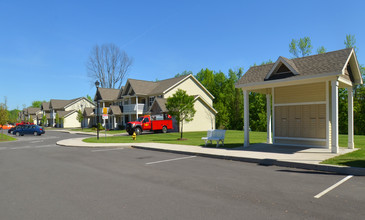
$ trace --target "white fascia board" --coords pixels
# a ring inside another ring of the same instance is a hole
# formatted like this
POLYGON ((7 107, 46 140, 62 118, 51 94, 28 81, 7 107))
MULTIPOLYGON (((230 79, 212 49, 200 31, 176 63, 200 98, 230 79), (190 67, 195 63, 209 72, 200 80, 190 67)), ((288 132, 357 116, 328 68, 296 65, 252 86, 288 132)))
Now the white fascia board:
POLYGON ((280 56, 273 66, 269 72, 266 76, 265 79, 269 79, 270 77, 273 73, 280 63, 282 63, 290 70, 291 70, 294 75, 299 75, 299 74, 295 69, 294 70, 290 64, 289 64, 280 56))
POLYGON ((72 111, 65 115, 64 118, 65 118, 75 113, 76 111, 77 110, 72 110, 72 111))
POLYGON ((188 75, 184 78, 175 84, 164 91, 163 92, 164 95, 166 93, 175 87, 180 84, 187 79, 191 77, 208 95, 209 96, 213 99, 215 98, 199 81, 191 74, 188 75))
POLYGON ((305 76, 298 76, 294 78, 291 77, 283 79, 265 81, 252 83, 236 85, 236 88, 240 88, 244 90, 249 90, 262 89, 269 88, 286 86, 304 84, 319 82, 325 81, 327 80, 331 80, 335 78, 337 79, 337 76, 342 75, 342 73, 327 73, 325 74, 305 76))
MULTIPOLYGON (((349 56, 346 61, 344 66, 342 70, 342 75, 345 75, 345 70, 347 67, 347 66, 351 60, 352 56, 354 59, 356 67, 355 71, 356 71, 357 78, 358 78, 360 82, 355 84, 363 84, 362 76, 361 75, 361 70, 360 72, 358 61, 356 55, 354 51, 354 50, 353 48, 349 56)), ((353 77, 355 77, 354 74, 354 69, 352 69, 353 73, 353 77)))
POLYGON ((203 98, 199 95, 197 95, 194 100, 194 102, 198 99, 202 100, 212 111, 214 111, 215 114, 219 113, 212 107, 214 106, 212 106, 203 98))

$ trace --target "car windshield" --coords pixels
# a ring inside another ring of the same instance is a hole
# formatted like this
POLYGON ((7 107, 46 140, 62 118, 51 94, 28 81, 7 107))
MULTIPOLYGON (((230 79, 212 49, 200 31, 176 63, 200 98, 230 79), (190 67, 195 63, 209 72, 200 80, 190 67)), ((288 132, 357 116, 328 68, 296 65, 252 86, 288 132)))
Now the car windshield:
POLYGON ((136 120, 139 122, 143 122, 142 121, 144 117, 140 117, 136 120))

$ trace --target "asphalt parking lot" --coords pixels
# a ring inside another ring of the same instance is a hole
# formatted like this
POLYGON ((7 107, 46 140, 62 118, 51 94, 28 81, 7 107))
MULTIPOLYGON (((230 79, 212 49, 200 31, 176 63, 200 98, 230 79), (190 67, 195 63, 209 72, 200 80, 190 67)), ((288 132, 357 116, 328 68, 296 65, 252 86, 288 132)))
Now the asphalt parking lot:
POLYGON ((0 143, 0 219, 348 219, 363 219, 365 199, 365 178, 304 170, 261 165, 234 161, 136 149, 130 147, 109 149, 103 148, 86 148, 62 147, 55 144, 59 140, 76 136, 47 130, 46 135, 19 137, 19 141, 0 143), (336 182, 338 185, 330 189, 336 182))

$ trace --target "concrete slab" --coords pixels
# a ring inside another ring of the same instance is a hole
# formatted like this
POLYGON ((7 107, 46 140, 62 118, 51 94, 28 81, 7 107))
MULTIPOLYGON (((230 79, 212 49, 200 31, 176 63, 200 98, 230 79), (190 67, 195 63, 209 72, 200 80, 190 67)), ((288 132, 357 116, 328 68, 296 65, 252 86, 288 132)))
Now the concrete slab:
POLYGON ((321 161, 343 154, 358 150, 359 149, 352 149, 340 148, 339 154, 333 154, 330 149, 320 148, 314 148, 291 146, 287 146, 267 144, 254 144, 247 147, 242 147, 231 149, 214 148, 197 146, 169 144, 153 143, 86 143, 81 140, 85 138, 74 138, 72 139, 68 139, 57 142, 58 145, 66 146, 85 147, 131 147, 148 150, 152 150, 177 153, 192 155, 196 155, 215 158, 219 158, 239 161, 252 162, 262 165, 272 165, 290 167, 339 173, 343 174, 360 175, 365 175, 365 168, 344 167, 332 165, 326 165, 320 164, 321 161))

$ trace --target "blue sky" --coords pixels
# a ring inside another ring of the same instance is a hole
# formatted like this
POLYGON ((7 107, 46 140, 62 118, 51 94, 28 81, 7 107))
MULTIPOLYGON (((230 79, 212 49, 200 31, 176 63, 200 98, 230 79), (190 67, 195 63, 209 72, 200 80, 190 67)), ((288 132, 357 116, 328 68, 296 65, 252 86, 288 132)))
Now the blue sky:
POLYGON ((230 68, 235 69, 241 67, 246 71, 250 65, 271 59, 274 61, 280 56, 292 58, 287 48, 292 38, 310 37, 315 51, 318 47, 323 46, 329 51, 343 49, 346 34, 356 35, 358 51, 357 55, 360 64, 365 64, 365 34, 363 13, 364 1, 272 1, 201 1, 197 0, 187 1, 107 1, 15 1, 0 1, 0 83, 1 87, 0 103, 7 97, 9 109, 22 108, 23 104, 29 106, 33 100, 68 99, 89 95, 94 96, 95 88, 88 77, 85 65, 92 49, 96 44, 113 43, 125 50, 135 61, 127 78, 152 80, 169 78, 185 70, 191 70, 194 74, 204 68, 227 73, 230 68))

